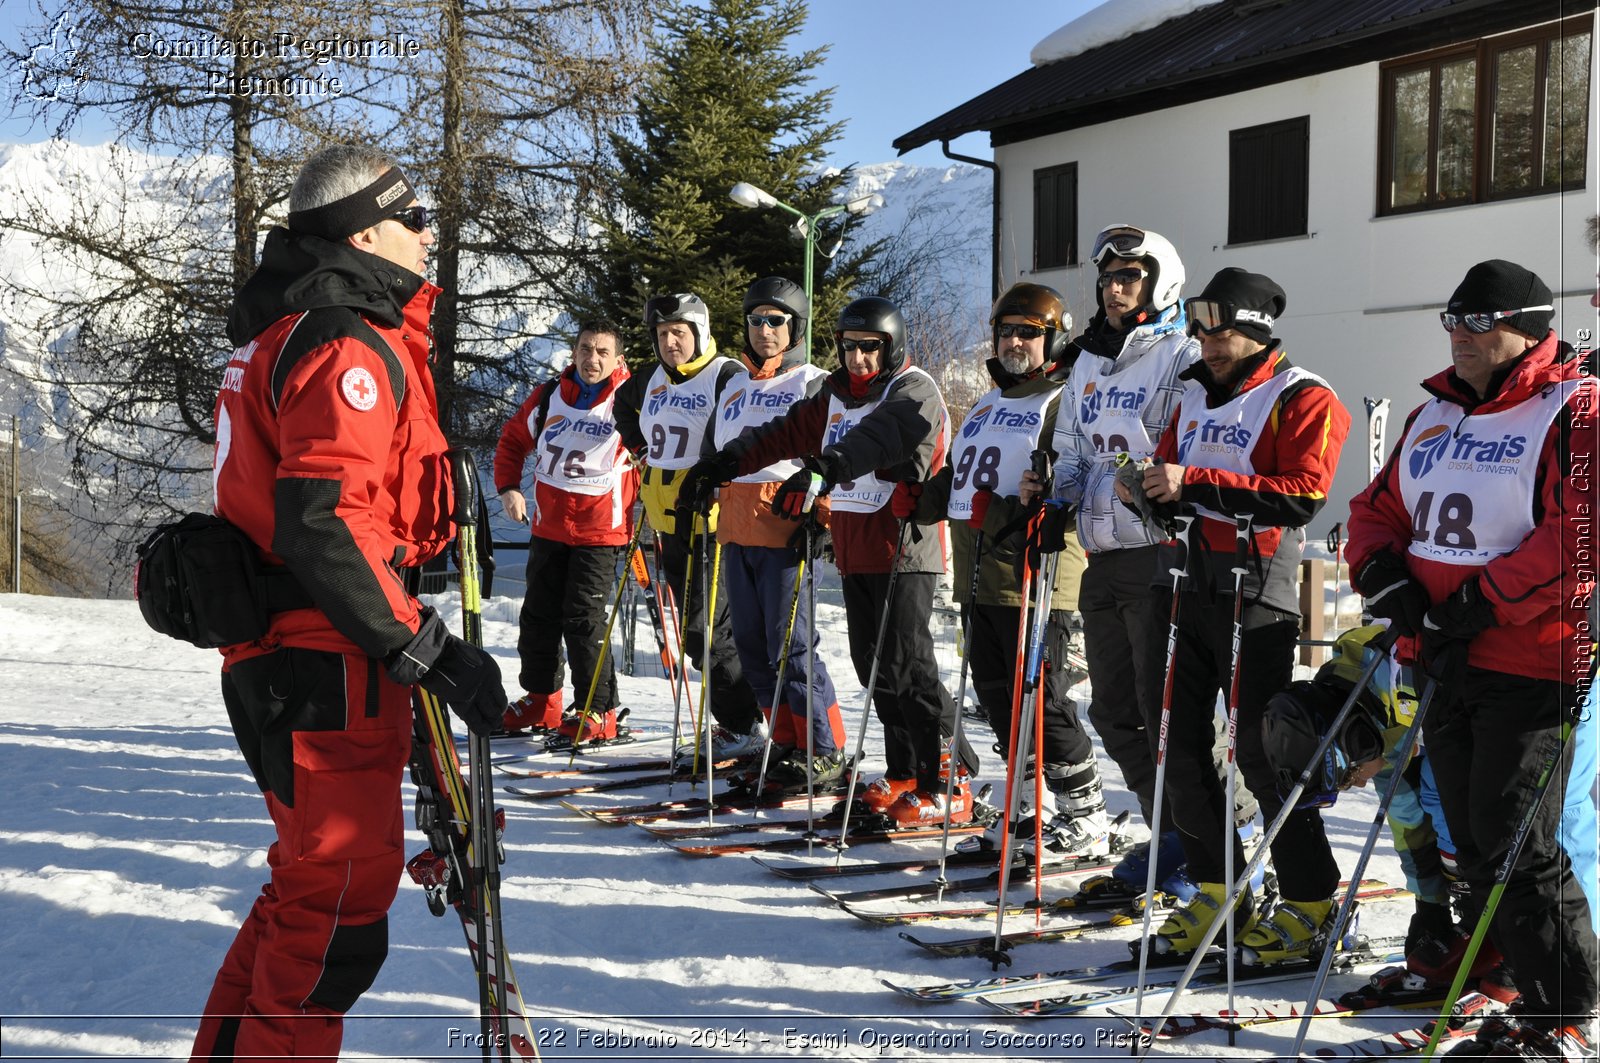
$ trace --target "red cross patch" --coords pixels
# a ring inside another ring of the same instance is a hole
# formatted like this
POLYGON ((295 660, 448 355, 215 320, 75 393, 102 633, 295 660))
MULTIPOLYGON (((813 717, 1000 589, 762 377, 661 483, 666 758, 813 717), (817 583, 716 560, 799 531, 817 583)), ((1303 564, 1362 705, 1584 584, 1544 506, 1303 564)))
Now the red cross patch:
POLYGON ((340 378, 340 387, 343 398, 355 410, 363 412, 371 410, 377 402, 378 392, 376 381, 370 371, 362 367, 355 367, 347 370, 340 378))

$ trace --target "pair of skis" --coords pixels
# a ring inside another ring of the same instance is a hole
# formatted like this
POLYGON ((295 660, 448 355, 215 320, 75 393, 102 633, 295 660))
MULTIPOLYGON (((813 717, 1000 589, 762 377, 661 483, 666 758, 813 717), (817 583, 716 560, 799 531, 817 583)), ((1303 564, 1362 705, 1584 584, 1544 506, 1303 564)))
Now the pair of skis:
MULTIPOLYGON (((422 886, 430 909, 437 917, 453 907, 460 918, 478 980, 480 1043, 484 1060, 539 1060, 536 1041, 503 937, 499 889, 503 816, 495 807, 487 736, 472 734, 468 736, 469 780, 464 779, 446 706, 419 686, 414 692, 413 743, 409 770, 417 791, 414 821, 430 846, 406 864, 412 879, 422 886)), ((457 557, 461 580, 464 638, 481 647, 481 589, 476 541, 479 481, 470 453, 458 450, 449 452, 456 493, 457 557)))

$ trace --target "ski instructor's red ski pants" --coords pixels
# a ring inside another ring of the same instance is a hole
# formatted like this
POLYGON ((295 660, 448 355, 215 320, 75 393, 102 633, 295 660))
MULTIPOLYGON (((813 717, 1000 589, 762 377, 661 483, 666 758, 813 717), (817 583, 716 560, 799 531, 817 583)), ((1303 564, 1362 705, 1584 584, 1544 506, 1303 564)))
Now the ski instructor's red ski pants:
POLYGON ((342 1044, 342 1016, 374 981, 387 952, 387 912, 397 892, 404 861, 400 781, 411 743, 411 689, 391 682, 379 662, 360 656, 288 648, 233 664, 222 676, 223 696, 241 749, 264 796, 278 835, 266 854, 271 873, 218 971, 194 1045, 191 1060, 337 1059, 342 1044))

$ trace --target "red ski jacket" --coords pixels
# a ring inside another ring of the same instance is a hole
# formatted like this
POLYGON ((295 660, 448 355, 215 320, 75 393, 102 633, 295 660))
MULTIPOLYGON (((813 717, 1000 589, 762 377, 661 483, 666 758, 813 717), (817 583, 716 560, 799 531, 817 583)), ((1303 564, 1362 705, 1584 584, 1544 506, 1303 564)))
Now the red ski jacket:
POLYGON ((428 360, 431 310, 440 290, 417 275, 353 247, 277 227, 268 234, 259 268, 241 290, 229 314, 229 339, 237 345, 224 374, 216 408, 217 442, 214 459, 215 512, 243 530, 261 550, 266 562, 286 565, 318 606, 277 613, 263 640, 223 648, 228 664, 284 645, 385 658, 411 641, 418 628, 418 603, 405 591, 397 569, 419 565, 443 551, 450 538, 451 483, 428 360))
MULTIPOLYGON (((572 546, 623 546, 629 542, 632 530, 629 519, 638 491, 638 473, 630 468, 622 474, 619 499, 610 492, 594 495, 569 491, 535 479, 529 513, 532 535, 572 546)), ((497 492, 521 488, 525 464, 530 455, 538 460, 534 435, 543 425, 548 407, 544 397, 556 386, 564 402, 576 403, 580 388, 572 366, 556 378, 540 384, 503 427, 494 456, 494 480, 497 492)), ((630 375, 625 364, 603 383, 594 404, 603 404, 630 375)), ((619 435, 615 461, 630 461, 619 435)))
MULTIPOLYGON (((1400 556, 1434 603, 1444 599, 1472 575, 1479 576, 1481 590, 1499 622, 1471 641, 1468 658, 1471 666, 1511 674, 1574 683, 1589 670, 1591 638, 1587 612, 1594 589, 1594 487, 1592 469, 1596 436, 1594 379, 1583 377, 1575 352, 1552 332, 1518 361, 1490 397, 1481 401, 1448 369, 1426 380, 1422 385, 1434 398, 1461 408, 1457 436, 1475 415, 1501 412, 1534 398, 1559 381, 1584 380, 1543 439, 1537 461, 1522 474, 1535 476, 1533 528, 1516 548, 1482 564, 1451 564, 1410 554, 1415 515, 1400 491, 1400 463, 1410 449, 1412 426, 1428 403, 1409 413, 1402 435, 1376 478, 1351 500, 1348 551, 1353 573, 1384 548, 1400 556)), ((1400 650, 1408 660, 1414 653, 1413 640, 1401 640, 1400 650)))

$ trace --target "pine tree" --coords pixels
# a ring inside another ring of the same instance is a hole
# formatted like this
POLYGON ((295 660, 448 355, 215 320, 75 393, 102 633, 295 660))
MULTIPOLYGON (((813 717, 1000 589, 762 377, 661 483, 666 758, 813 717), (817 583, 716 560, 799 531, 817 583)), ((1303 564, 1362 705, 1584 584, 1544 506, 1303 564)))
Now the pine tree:
MULTIPOLYGON (((775 209, 750 210, 729 199, 731 186, 746 180, 810 215, 834 203, 849 174, 825 169, 827 146, 840 135, 842 123, 828 121, 833 89, 809 87, 826 49, 792 53, 786 50, 806 20, 805 0, 678 0, 659 13, 649 51, 654 61, 637 98, 636 137, 615 136, 618 196, 625 210, 596 220, 602 235, 601 266, 573 301, 580 315, 606 316, 624 325, 630 361, 643 362, 654 356, 640 318, 645 300, 653 294, 694 291, 708 303, 721 350, 735 356, 743 343, 742 296, 751 281, 770 274, 802 279, 804 242, 792 229, 793 216, 775 209)), ((848 218, 829 218, 816 239, 813 361, 829 363, 829 326, 872 256, 873 248, 853 249, 837 260, 825 256, 842 239, 849 248, 848 218)))

